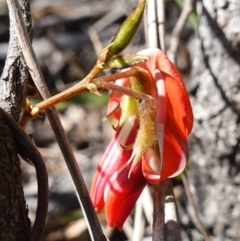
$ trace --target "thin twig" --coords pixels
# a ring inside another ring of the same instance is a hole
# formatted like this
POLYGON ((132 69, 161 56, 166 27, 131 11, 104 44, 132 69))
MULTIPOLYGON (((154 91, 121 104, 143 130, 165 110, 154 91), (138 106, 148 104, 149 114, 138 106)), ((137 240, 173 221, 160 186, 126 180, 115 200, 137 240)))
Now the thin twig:
POLYGON ((95 82, 96 86, 101 89, 106 89, 114 91, 116 91, 125 95, 127 95, 137 100, 143 100, 146 102, 147 102, 149 109, 150 107, 154 109, 155 109, 157 104, 155 99, 152 97, 146 94, 138 92, 136 92, 130 89, 120 86, 116 85, 112 83, 100 82, 95 82))
POLYGON ((123 231, 125 234, 127 238, 127 240, 132 240, 133 238, 133 229, 132 220, 131 216, 128 216, 128 217, 124 223, 123 227, 123 231))
POLYGON ((134 225, 133 236, 132 241, 142 241, 144 233, 145 220, 144 219, 142 204, 142 200, 143 196, 141 195, 137 201, 135 208, 134 225))
MULTIPOLYGON (((87 216, 87 220, 90 226, 90 230, 89 230, 92 235, 92 239, 96 241, 105 241, 106 239, 102 231, 97 217, 95 212, 80 170, 75 158, 72 150, 65 133, 60 121, 57 111, 54 106, 47 110, 47 115, 58 143, 63 155, 71 175, 80 199, 80 203, 87 216)), ((23 23, 23 20, 19 4, 17 0, 7 0, 9 8, 9 14, 11 15, 16 31, 21 48, 26 62, 33 80, 39 91, 43 99, 49 98, 50 96, 48 89, 45 83, 44 78, 39 67, 37 63, 36 57, 31 44, 25 27, 23 23)))
POLYGON ((151 0, 153 1, 148 1, 147 10, 147 24, 145 24, 145 26, 147 25, 147 37, 146 35, 147 42, 147 46, 156 48, 160 47, 160 48, 164 53, 165 51, 165 12, 164 14, 165 8, 165 1, 163 0, 151 0))
MULTIPOLYGON (((97 82, 99 83, 104 82, 109 82, 117 80, 117 79, 129 77, 138 74, 138 70, 136 69, 130 69, 130 70, 123 72, 107 76, 103 76, 92 80, 93 84, 84 83, 81 81, 75 85, 69 88, 68 89, 46 99, 39 103, 34 106, 30 112, 31 112, 32 116, 34 116, 41 111, 46 109, 60 102, 70 98, 84 91, 89 90, 90 86, 94 87, 94 83, 97 82)), ((27 119, 27 115, 26 113, 26 117, 27 119)), ((29 112, 28 109, 27 112, 29 112)))
POLYGON ((149 47, 153 47, 157 48, 158 46, 158 36, 157 29, 158 31, 157 24, 156 7, 156 1, 154 0, 150 0, 152 1, 148 1, 147 6, 147 46, 149 47))
POLYGON ((149 186, 148 184, 144 189, 142 193, 142 197, 144 198, 141 199, 142 203, 142 207, 147 220, 151 227, 153 224, 153 202, 152 197, 149 186))
POLYGON ((193 221, 203 236, 205 241, 211 241, 210 237, 201 220, 199 216, 198 210, 195 202, 193 198, 193 196, 190 190, 190 186, 187 175, 186 171, 185 170, 182 174, 182 179, 184 186, 186 194, 188 199, 190 210, 190 214, 192 218, 193 221))
POLYGON ((165 52, 165 21, 165 0, 157 0, 157 12, 158 34, 160 43, 160 47, 163 52, 165 52))
POLYGON ((94 26, 92 26, 88 29, 88 33, 94 49, 96 56, 99 54, 103 47, 103 45, 94 26))
POLYGON ((176 62, 176 57, 178 46, 179 46, 180 36, 187 20, 189 15, 192 11, 195 5, 196 1, 197 0, 185 0, 181 14, 173 30, 171 36, 170 46, 167 54, 170 60, 174 63, 176 62))

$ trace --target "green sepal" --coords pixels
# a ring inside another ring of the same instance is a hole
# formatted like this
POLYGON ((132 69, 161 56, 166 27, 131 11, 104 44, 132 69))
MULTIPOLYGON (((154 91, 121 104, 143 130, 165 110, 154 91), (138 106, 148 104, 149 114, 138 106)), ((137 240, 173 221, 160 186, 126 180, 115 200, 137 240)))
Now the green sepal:
POLYGON ((126 95, 124 95, 121 100, 120 104, 122 112, 121 117, 119 121, 119 127, 123 125, 126 120, 132 116, 138 117, 138 107, 137 100, 136 100, 133 98, 126 95))
POLYGON ((144 62, 148 60, 148 57, 143 55, 122 55, 124 56, 119 56, 113 57, 109 60, 108 61, 104 67, 107 68, 116 69, 120 69, 127 68, 134 65, 144 62))

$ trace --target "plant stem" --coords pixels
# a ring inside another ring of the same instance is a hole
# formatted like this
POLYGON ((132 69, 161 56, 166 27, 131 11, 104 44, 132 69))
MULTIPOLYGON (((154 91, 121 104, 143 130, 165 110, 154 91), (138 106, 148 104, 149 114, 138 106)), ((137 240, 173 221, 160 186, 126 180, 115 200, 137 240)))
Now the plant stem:
POLYGON ((31 114, 34 116, 35 115, 39 112, 48 108, 60 102, 70 98, 84 91, 89 90, 94 93, 93 87, 95 86, 95 93, 98 93, 97 89, 104 89, 115 90, 127 95, 128 95, 136 99, 144 99, 148 98, 148 99, 152 98, 144 94, 133 92, 135 91, 110 83, 106 83, 109 82, 114 81, 121 78, 127 78, 133 76, 139 75, 140 74, 144 75, 148 75, 148 73, 140 68, 133 68, 122 72, 107 76, 105 76, 97 78, 91 80, 91 82, 88 82, 89 78, 87 77, 82 80, 82 81, 66 90, 54 96, 48 98, 34 106, 31 114))
POLYGON ((102 89, 106 89, 120 92, 121 93, 129 96, 137 100, 142 100, 147 101, 149 102, 149 106, 156 107, 156 100, 152 97, 146 94, 134 91, 130 89, 120 86, 116 85, 112 83, 100 82, 95 82, 97 88, 102 89))
POLYGON ((177 207, 175 201, 174 193, 173 192, 172 179, 166 179, 161 182, 158 185, 154 186, 154 209, 153 232, 153 241, 181 241, 181 233, 178 216, 177 207))
POLYGON ((81 84, 77 84, 62 92, 54 96, 52 96, 45 100, 39 103, 33 107, 33 111, 35 107, 38 108, 38 111, 41 111, 46 109, 60 102, 70 98, 86 90, 87 90, 87 84, 83 84, 79 83, 81 84))

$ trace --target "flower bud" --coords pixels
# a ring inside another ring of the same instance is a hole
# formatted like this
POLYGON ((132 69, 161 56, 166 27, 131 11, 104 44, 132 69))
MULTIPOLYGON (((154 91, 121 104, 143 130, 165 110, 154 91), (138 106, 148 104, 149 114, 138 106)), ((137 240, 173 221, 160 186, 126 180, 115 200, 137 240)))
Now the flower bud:
POLYGON ((117 54, 121 52, 129 43, 136 32, 141 22, 143 14, 145 8, 146 0, 141 0, 138 4, 134 12, 124 21, 119 30, 112 41, 111 45, 109 49, 109 54, 112 56, 117 54))

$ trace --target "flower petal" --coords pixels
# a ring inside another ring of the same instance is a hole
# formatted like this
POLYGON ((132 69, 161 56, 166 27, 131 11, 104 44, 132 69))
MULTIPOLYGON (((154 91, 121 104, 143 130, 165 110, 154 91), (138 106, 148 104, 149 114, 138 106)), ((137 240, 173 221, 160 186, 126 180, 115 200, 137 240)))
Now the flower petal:
POLYGON ((142 159, 142 170, 143 174, 148 182, 154 185, 159 183, 161 179, 161 176, 162 162, 160 158, 159 153, 156 149, 151 148, 147 150, 142 159))
MULTIPOLYGON (((181 173, 184 169, 187 163, 188 157, 188 147, 187 134, 186 136, 179 127, 177 120, 173 118, 172 114, 169 110, 167 114, 165 129, 164 132, 164 142, 163 163, 161 173, 161 180, 167 178, 176 176, 181 173)), ((169 109, 169 104, 168 106, 168 111, 169 109)))
POLYGON ((182 118, 181 123, 183 123, 184 128, 188 135, 190 134, 193 124, 193 115, 191 106, 188 94, 183 80, 181 75, 175 66, 167 57, 162 51, 156 48, 150 48, 139 52, 136 54, 147 55, 149 58, 149 60, 141 64, 140 66, 150 71, 154 77, 157 68, 161 73, 165 82, 166 93, 170 96, 170 100, 176 104, 179 110, 178 113, 182 118))
POLYGON ((165 85, 165 81, 160 71, 156 69, 155 73, 155 77, 157 92, 157 124, 156 122, 157 128, 158 140, 160 156, 160 160, 163 160, 164 136, 164 128, 166 120, 167 104, 167 97, 165 85))
POLYGON ((128 174, 131 166, 131 162, 128 162, 124 169, 120 170, 118 174, 115 179, 111 180, 111 184, 107 196, 105 206, 105 210, 106 220, 109 226, 117 226, 120 231, 127 217, 130 213, 134 206, 136 201, 140 195, 143 189, 147 183, 142 173, 141 166, 140 162, 135 168, 132 173, 130 178, 128 178, 128 174))
POLYGON ((90 191, 90 195, 92 199, 93 204, 97 212, 99 212, 103 209, 104 205, 104 192, 105 188, 109 182, 109 180, 114 173, 122 166, 127 162, 131 155, 132 150, 124 150, 121 145, 126 146, 131 144, 134 142, 138 126, 138 122, 135 117, 133 117, 128 119, 124 124, 115 134, 103 156, 103 157, 94 175, 90 191))
MULTIPOLYGON (((157 49, 145 49, 137 54, 147 55, 150 60, 140 65, 149 70, 155 79, 156 85, 156 90, 152 89, 152 96, 157 99, 158 103, 157 122, 157 127, 160 155, 162 162, 162 169, 158 176, 152 176, 159 180, 162 180, 166 178, 175 176, 182 172, 188 160, 188 148, 187 137, 191 131, 193 123, 193 117, 192 110, 187 91, 183 80, 180 74, 174 65, 161 50, 157 49)), ((144 168, 145 176, 147 172, 148 176, 150 176, 152 170, 152 175, 158 175, 151 168, 151 164, 146 162, 144 168)))

